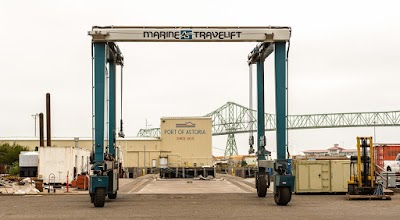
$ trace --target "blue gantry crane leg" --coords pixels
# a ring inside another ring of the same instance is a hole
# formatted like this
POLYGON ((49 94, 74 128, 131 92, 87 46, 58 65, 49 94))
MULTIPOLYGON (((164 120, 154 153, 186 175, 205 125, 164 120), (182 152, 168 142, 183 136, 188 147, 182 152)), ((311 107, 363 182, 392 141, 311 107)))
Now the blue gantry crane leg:
MULTIPOLYGON (((259 58, 256 62, 257 68, 257 128, 264 128, 265 115, 264 113, 265 109, 264 94, 264 60, 259 58)), ((267 193, 267 189, 269 188, 269 182, 270 176, 268 170, 267 172, 267 167, 259 166, 257 173, 256 171, 255 179, 256 183, 257 195, 260 197, 265 197, 267 193)), ((257 145, 257 157, 258 161, 265 161, 266 157, 265 156, 267 152, 265 148, 266 144, 265 129, 257 129, 258 144, 257 145)))
POLYGON ((289 170, 287 154, 286 138, 286 121, 287 119, 286 102, 286 42, 275 42, 275 94, 276 116, 276 129, 277 151, 277 159, 274 164, 274 197, 276 204, 281 205, 287 205, 290 201, 292 192, 294 188, 294 176, 291 175, 291 171, 289 170))
POLYGON ((257 132, 258 141, 257 148, 258 172, 256 174, 256 183, 257 193, 259 197, 265 197, 270 184, 269 185, 270 174, 274 176, 274 198, 277 205, 286 205, 290 202, 294 184, 294 178, 291 174, 288 161, 286 154, 286 121, 287 117, 286 106, 286 42, 278 42, 270 43, 264 42, 253 49, 248 58, 249 65, 253 64, 257 64, 257 132), (265 135, 265 119, 264 76, 264 60, 275 50, 275 95, 276 117, 277 159, 274 161, 266 159, 266 156, 270 156, 271 152, 265 149, 267 143, 265 135))
POLYGON ((118 183, 118 172, 119 168, 118 157, 115 147, 115 138, 116 130, 115 126, 116 116, 115 112, 116 108, 116 92, 115 88, 116 80, 116 65, 123 65, 123 58, 116 43, 109 43, 102 42, 98 43, 93 43, 93 49, 94 55, 93 59, 94 91, 94 144, 91 158, 93 174, 90 177, 90 182, 89 193, 91 200, 95 207, 104 207, 106 195, 110 199, 114 199, 117 197, 118 183), (108 113, 108 143, 105 139, 105 113, 108 113), (106 87, 108 92, 107 96, 108 100, 108 112, 105 111, 106 87), (107 146, 103 145, 107 142, 107 146))

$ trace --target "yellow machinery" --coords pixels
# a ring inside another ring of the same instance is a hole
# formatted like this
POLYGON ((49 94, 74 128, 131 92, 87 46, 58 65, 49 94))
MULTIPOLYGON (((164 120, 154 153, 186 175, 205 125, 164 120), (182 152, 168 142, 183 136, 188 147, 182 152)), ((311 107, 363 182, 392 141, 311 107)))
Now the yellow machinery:
POLYGON ((348 182, 348 195, 373 195, 375 190, 375 173, 374 169, 375 165, 374 160, 374 149, 372 141, 372 137, 357 137, 357 156, 351 156, 350 171, 350 179, 348 182))

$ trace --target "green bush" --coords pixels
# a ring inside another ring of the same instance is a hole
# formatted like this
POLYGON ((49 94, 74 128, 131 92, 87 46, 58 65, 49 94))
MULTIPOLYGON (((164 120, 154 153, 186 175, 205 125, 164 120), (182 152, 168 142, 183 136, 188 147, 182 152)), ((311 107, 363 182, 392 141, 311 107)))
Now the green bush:
POLYGON ((19 175, 20 171, 19 162, 13 162, 11 166, 9 172, 10 175, 19 175))
POLYGON ((8 143, 4 143, 0 144, 0 164, 5 165, 11 165, 10 172, 9 170, 10 174, 12 171, 16 175, 20 174, 19 173, 19 155, 21 151, 28 151, 28 147, 25 147, 14 143, 11 145, 8 143))

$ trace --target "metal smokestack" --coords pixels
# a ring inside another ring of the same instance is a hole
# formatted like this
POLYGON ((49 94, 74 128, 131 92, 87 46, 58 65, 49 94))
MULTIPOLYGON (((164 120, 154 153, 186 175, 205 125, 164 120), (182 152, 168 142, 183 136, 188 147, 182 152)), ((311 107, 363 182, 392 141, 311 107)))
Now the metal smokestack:
POLYGON ((44 145, 44 124, 43 113, 40 113, 39 116, 39 129, 40 143, 40 147, 43 147, 44 145))
POLYGON ((50 147, 51 145, 51 123, 50 106, 50 93, 47 93, 46 96, 46 123, 47 139, 47 146, 50 147))

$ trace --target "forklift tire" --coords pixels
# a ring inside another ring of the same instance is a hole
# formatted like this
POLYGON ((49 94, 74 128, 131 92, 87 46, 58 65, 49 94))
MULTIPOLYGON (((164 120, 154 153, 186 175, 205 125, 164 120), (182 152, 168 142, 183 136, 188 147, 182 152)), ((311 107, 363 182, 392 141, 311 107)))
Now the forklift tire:
POLYGON ((113 193, 108 193, 108 198, 111 199, 116 199, 117 197, 117 192, 113 193))
POLYGON ((285 206, 290 202, 291 198, 291 193, 289 187, 276 187, 276 192, 274 196, 275 201, 277 205, 285 206))
POLYGON ((94 206, 97 207, 104 207, 105 202, 106 190, 103 188, 97 188, 95 189, 94 198, 94 206))
POLYGON ((348 187, 348 193, 349 195, 353 195, 356 194, 355 191, 355 185, 351 184, 349 184, 348 187))
POLYGON ((265 197, 267 193, 267 182, 265 176, 265 174, 259 174, 257 178, 257 185, 256 183, 257 189, 257 193, 258 197, 265 197))

